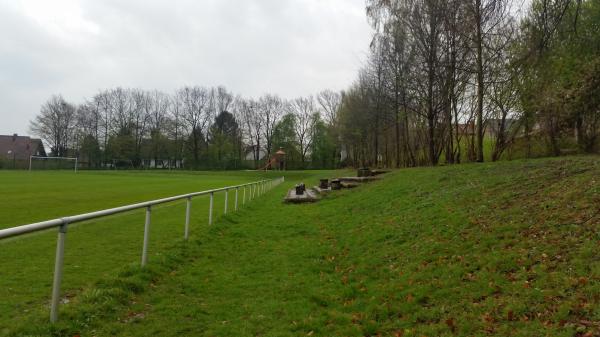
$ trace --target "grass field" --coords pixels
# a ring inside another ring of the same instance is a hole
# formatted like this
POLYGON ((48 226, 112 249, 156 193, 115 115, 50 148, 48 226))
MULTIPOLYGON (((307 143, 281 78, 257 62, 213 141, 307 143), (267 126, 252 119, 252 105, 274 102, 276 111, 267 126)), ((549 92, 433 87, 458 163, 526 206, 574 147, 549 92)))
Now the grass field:
MULTIPOLYGON (((49 219, 202 190, 244 183, 279 176, 276 172, 267 173, 253 172, 204 172, 194 173, 162 172, 92 172, 46 171, 42 172, 0 171, 0 194, 4 196, 0 208, 0 228, 4 228, 49 219)), ((65 298, 72 298, 98 280, 114 276, 125 267, 139 263, 143 235, 144 211, 140 210, 71 226, 68 232, 63 287, 65 298)), ((56 230, 52 230, 0 242, 0 335, 7 332, 9 327, 29 316, 41 313, 46 316, 51 286, 56 237, 56 230)), ((150 259, 163 253, 182 238, 185 215, 185 201, 158 206, 153 210, 150 246, 150 259)), ((199 231, 207 228, 208 214, 208 196, 195 198, 193 202, 191 227, 192 237, 199 231)), ((223 213, 224 206, 223 193, 215 195, 214 215, 218 216, 223 213)), ((230 192, 229 209, 233 209, 234 197, 230 192)), ((240 206, 243 198, 240 190, 239 200, 240 206)))
MULTIPOLYGON (((132 268, 88 277, 90 283, 80 289, 63 310, 59 325, 48 325, 45 311, 33 315, 16 326, 15 334, 81 336, 489 336, 600 336, 600 166, 597 157, 563 158, 411 169, 394 172, 380 182, 330 195, 319 203, 308 205, 282 205, 281 197, 294 178, 238 213, 223 217, 212 228, 197 229, 191 242, 168 247, 144 270, 132 268)), ((139 243, 132 248, 133 261, 139 257, 139 243)), ((325 172, 309 177, 294 177, 313 181, 325 172)), ((37 282, 46 282, 46 292, 51 279, 42 278, 37 282)), ((70 261, 86 258, 81 253, 70 261)), ((25 293, 24 285, 13 284, 25 293)), ((171 225, 181 227, 181 219, 171 225)))

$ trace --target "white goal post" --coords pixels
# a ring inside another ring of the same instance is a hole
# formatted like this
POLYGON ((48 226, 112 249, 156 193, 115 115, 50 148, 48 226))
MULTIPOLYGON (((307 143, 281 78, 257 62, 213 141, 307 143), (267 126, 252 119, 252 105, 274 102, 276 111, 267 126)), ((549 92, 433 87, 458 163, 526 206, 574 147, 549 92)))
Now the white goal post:
POLYGON ((32 163, 34 159, 48 160, 50 159, 55 160, 59 160, 74 161, 75 163, 74 168, 74 172, 78 172, 78 158, 76 157, 53 157, 35 156, 31 155, 29 159, 29 171, 33 170, 32 169, 32 163))

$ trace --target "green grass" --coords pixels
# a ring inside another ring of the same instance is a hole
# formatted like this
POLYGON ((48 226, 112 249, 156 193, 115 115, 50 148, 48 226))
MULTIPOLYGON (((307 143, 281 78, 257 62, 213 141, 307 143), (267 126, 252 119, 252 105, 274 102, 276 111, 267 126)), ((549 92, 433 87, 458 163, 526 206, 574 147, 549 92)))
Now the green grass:
POLYGON ((21 334, 103 336, 450 336, 595 336, 600 334, 600 270, 599 243, 600 167, 597 156, 564 158, 398 170, 380 182, 333 194, 318 203, 307 205, 282 205, 283 192, 293 184, 292 180, 235 214, 227 215, 210 228, 197 229, 193 241, 168 248, 145 270, 132 267, 107 276, 83 289, 64 309, 58 325, 48 325, 45 316, 34 316, 17 330, 21 334))
MULTIPOLYGON (((0 229, 8 227, 164 197, 243 183, 281 175, 276 172, 199 172, 195 173, 163 172, 96 172, 82 171, 76 174, 66 171, 27 172, 23 171, 0 171, 0 195, 4 195, 0 208, 0 229)), ((144 225, 144 209, 97 220, 70 226, 67 236, 63 291, 66 298, 71 299, 100 279, 112 278, 125 267, 139 263, 144 225)), ((13 326, 15 322, 42 312, 46 317, 51 287, 56 239, 56 229, 0 242, 0 334, 6 333, 3 328, 13 326)), ((158 206, 153 209, 150 245, 150 263, 182 239, 185 214, 185 201, 158 206)), ((191 230, 192 236, 207 226, 208 214, 208 196, 193 199, 191 230)), ((215 195, 214 217, 218 217, 224 210, 223 192, 215 195)), ((234 209, 234 191, 229 198, 229 210, 234 209)), ((290 176, 311 174, 288 172, 290 176)), ((241 189, 238 203, 243 202, 241 189)))

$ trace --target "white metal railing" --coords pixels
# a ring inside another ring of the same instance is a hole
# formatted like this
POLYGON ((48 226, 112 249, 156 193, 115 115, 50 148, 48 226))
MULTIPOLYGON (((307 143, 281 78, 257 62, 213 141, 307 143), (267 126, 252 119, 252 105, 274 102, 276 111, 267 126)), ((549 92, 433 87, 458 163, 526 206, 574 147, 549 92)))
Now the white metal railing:
POLYGON ((186 211, 184 231, 184 240, 189 239, 189 230, 191 203, 193 197, 210 195, 208 224, 212 225, 213 219, 214 193, 225 191, 225 198, 224 215, 228 210, 228 198, 229 190, 235 190, 235 210, 238 211, 238 196, 240 188, 243 190, 242 205, 251 200, 265 193, 270 189, 284 182, 284 177, 275 179, 258 181, 244 184, 197 192, 160 199, 113 208, 34 223, 0 230, 0 240, 57 227, 58 231, 51 304, 50 321, 55 323, 58 318, 58 309, 64 259, 65 242, 68 225, 75 223, 139 209, 145 208, 145 221, 141 263, 143 268, 147 263, 149 236, 152 206, 171 202, 186 199, 186 211), (248 189, 248 199, 245 193, 248 189))

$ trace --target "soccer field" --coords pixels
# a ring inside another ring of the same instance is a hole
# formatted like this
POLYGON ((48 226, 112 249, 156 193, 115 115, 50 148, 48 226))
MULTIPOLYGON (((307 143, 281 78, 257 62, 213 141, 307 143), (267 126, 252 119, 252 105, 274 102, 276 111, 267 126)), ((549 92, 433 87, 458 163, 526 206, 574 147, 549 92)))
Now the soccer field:
MULTIPOLYGON (((282 176, 280 172, 88 172, 53 171, 49 172, 0 171, 0 193, 3 197, 0 206, 0 228, 4 228, 161 198, 282 176)), ((144 209, 72 225, 68 230, 65 254, 65 265, 62 292, 63 297, 68 298, 99 279, 112 276, 125 267, 139 262, 141 252, 144 228, 144 209)), ((51 289, 56 241, 56 229, 0 241, 0 336, 3 328, 37 310, 47 310, 51 289)), ((150 236, 149 264, 154 256, 162 254, 183 237, 185 217, 185 200, 153 207, 150 236)), ((208 195, 192 199, 190 231, 192 238, 195 231, 205 230, 208 222, 208 195)), ((224 212, 224 193, 216 193, 213 216, 218 217, 224 212)), ((233 195, 230 191, 229 209, 233 210, 233 195)))

